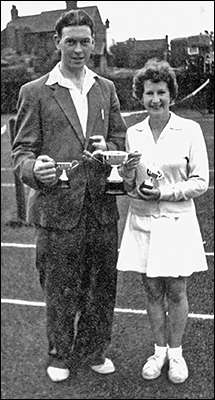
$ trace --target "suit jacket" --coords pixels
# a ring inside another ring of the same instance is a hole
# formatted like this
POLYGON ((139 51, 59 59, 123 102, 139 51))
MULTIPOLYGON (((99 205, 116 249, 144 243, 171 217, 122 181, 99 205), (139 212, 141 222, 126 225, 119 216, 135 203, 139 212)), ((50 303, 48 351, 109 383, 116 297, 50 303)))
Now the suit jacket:
POLYGON ((86 188, 88 188, 92 201, 92 206, 96 217, 102 224, 106 224, 119 218, 115 196, 105 194, 106 179, 110 173, 110 167, 94 161, 82 160, 83 150, 88 148, 89 137, 93 135, 103 135, 106 141, 108 150, 125 150, 125 141, 126 125, 120 113, 120 108, 114 85, 111 81, 101 77, 95 77, 95 83, 88 93, 88 116, 86 138, 84 137, 81 125, 73 102, 68 89, 55 84, 49 86, 44 84, 48 78, 48 74, 24 85, 20 91, 17 106, 18 110, 15 127, 16 134, 12 149, 12 160, 14 171, 25 184, 31 187, 28 208, 29 222, 42 226, 68 230, 75 227, 81 215, 86 188), (48 155, 57 162, 70 162, 77 159, 80 165, 67 173, 70 183, 70 189, 59 188, 56 181, 54 185, 49 187, 36 180, 33 171, 35 160, 40 155, 48 155))

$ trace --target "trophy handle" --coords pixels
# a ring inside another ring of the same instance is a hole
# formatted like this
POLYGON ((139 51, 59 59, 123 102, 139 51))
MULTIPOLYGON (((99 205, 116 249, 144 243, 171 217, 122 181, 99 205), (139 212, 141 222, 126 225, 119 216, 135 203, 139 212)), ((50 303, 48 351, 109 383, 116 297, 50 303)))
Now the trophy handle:
POLYGON ((76 168, 79 164, 80 163, 76 160, 73 160, 71 163, 71 165, 69 169, 71 169, 76 168))

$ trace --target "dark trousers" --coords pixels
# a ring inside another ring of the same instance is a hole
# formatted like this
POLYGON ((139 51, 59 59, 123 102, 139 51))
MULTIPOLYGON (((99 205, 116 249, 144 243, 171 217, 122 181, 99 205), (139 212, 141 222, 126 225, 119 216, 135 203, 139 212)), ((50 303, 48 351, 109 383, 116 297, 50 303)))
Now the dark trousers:
POLYGON ((69 367, 75 363, 85 360, 91 364, 102 364, 105 352, 111 339, 112 325, 116 294, 117 274, 116 265, 118 254, 118 242, 117 221, 103 226, 96 220, 92 209, 89 196, 86 196, 83 211, 78 225, 72 231, 62 231, 45 228, 39 228, 37 234, 36 259, 36 266, 39 272, 40 282, 46 296, 47 322, 47 334, 49 346, 49 355, 65 362, 69 367))

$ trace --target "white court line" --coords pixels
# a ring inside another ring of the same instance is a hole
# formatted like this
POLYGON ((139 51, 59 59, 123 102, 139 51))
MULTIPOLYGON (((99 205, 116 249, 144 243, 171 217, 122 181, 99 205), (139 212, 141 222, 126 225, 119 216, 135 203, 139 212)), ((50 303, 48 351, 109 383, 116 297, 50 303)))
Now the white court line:
POLYGON ((34 244, 29 244, 13 243, 1 243, 1 247, 9 247, 24 248, 36 248, 36 245, 34 244))
MULTIPOLYGON (((1 303, 9 304, 22 305, 32 306, 41 307, 45 307, 47 303, 43 302, 37 302, 20 300, 12 299, 1 299, 1 303)), ((125 309, 120 308, 116 308, 113 310, 117 313, 127 313, 138 314, 147 315, 147 311, 145 310, 125 309)), ((192 313, 188 314, 189 319, 190 318, 203 319, 214 319, 214 317, 213 315, 203 314, 195 314, 192 313)))
MULTIPOLYGON (((9 187, 7 188, 15 187, 15 183, 1 183, 1 187, 6 187, 4 188, 9 187)), ((27 188, 29 187, 25 184, 23 184, 25 188, 27 188)))
POLYGON ((1 167, 1 172, 10 171, 14 170, 13 169, 12 167, 1 167))
POLYGON ((7 132, 7 125, 6 124, 2 126, 1 129, 1 135, 2 135, 7 132))
MULTIPOLYGON (((36 245, 34 244, 30 244, 14 243, 1 243, 1 247, 7 247, 24 248, 36 248, 36 245)), ((212 252, 206 252, 205 255, 210 256, 214 256, 214 253, 212 252)), ((120 250, 119 248, 118 250, 120 250)))
MULTIPOLYGON (((115 312, 126 313, 141 314, 146 315, 147 313, 147 311, 145 310, 139 310, 127 309, 115 308, 114 310, 115 312)), ((197 314, 189 313, 188 316, 190 318, 211 319, 214 319, 214 315, 202 314, 197 314)), ((168 314, 168 313, 169 312, 165 313, 168 314)))

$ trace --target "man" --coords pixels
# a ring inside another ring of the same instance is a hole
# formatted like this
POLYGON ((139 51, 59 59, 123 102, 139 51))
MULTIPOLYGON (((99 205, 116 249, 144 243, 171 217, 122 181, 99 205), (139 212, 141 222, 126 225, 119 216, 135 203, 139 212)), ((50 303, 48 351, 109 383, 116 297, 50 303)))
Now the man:
POLYGON ((25 84, 20 90, 16 123, 16 135, 12 149, 12 158, 15 172, 31 188, 28 217, 37 226, 36 255, 36 266, 39 272, 41 286, 45 291, 47 311, 48 361, 47 372, 52 382, 61 381, 68 378, 72 367, 76 367, 81 362, 87 362, 94 371, 104 374, 114 372, 115 368, 111 360, 104 356, 110 342, 116 292, 116 266, 118 251, 118 243, 117 222, 119 218, 115 195, 105 194, 106 180, 110 173, 110 167, 95 159, 98 153, 104 150, 125 150, 125 137, 126 127, 120 113, 119 102, 112 82, 93 73, 87 66, 94 44, 94 24, 88 14, 79 9, 69 11, 63 14, 56 23, 55 44, 61 55, 61 60, 50 73, 32 82, 25 84), (73 162, 67 173, 70 187, 66 189, 60 186, 58 163, 73 162), (93 135, 94 158, 88 158, 89 139, 93 135))

